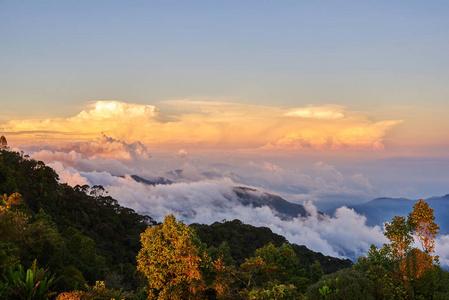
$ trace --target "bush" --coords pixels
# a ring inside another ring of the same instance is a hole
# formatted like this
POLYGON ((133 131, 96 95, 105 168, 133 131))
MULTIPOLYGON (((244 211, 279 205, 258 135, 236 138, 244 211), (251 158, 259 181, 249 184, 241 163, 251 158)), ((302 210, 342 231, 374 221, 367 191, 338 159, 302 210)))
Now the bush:
POLYGON ((344 269, 332 274, 324 276, 320 281, 308 287, 306 293, 307 299, 327 299, 331 300, 333 299, 356 300, 363 299, 365 300, 374 299, 372 288, 368 279, 361 272, 351 269, 344 269))

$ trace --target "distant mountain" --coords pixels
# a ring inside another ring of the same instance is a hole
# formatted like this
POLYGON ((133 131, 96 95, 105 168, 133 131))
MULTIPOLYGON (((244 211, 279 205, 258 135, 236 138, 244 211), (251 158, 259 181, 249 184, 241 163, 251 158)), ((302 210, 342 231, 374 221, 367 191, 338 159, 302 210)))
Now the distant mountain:
MULTIPOLYGON (((199 174, 205 179, 212 180, 220 179, 229 178, 237 182, 237 181, 241 181, 241 177, 240 176, 236 174, 231 172, 222 174, 224 173, 215 172, 211 171, 212 172, 203 172, 199 174)), ((166 173, 166 176, 174 180, 185 179, 189 178, 187 177, 189 176, 185 176, 185 172, 181 169, 175 169, 177 170, 173 170, 166 173)))
POLYGON ((183 178, 183 170, 179 169, 171 171, 170 171, 165 174, 170 177, 175 179, 179 179, 183 178))
MULTIPOLYGON (((378 225, 382 227, 383 223, 391 221, 395 215, 407 216, 413 209, 413 205, 418 201, 417 199, 395 198, 390 198, 385 197, 381 198, 378 198, 363 204, 348 206, 353 209, 358 213, 367 216, 367 225, 371 226, 378 225)), ((429 204, 429 206, 434 209, 435 222, 440 226, 440 234, 449 234, 449 220, 447 217, 449 214, 449 194, 441 197, 432 197, 423 200, 429 204)))
MULTIPOLYGON (((308 213, 302 205, 291 203, 279 196, 256 190, 255 188, 241 187, 233 187, 232 190, 235 196, 234 201, 237 200, 246 206, 252 205, 254 207, 260 207, 267 206, 279 217, 283 220, 291 220, 291 219, 299 216, 304 217, 308 215, 308 213)), ((161 177, 156 181, 151 181, 135 175, 130 176, 137 182, 153 186, 157 184, 172 184, 172 182, 165 178, 161 177)), ((182 170, 176 170, 167 173, 173 177, 176 176, 182 177, 182 170)), ((233 200, 227 195, 222 195, 229 200, 233 200)), ((212 176, 209 172, 207 175, 212 176)))
POLYGON ((302 205, 291 203, 284 199, 279 196, 263 192, 258 191, 258 190, 246 187, 234 187, 233 191, 237 198, 242 204, 247 205, 253 205, 254 207, 258 207, 267 206, 279 216, 282 220, 288 220, 299 216, 304 217, 308 215, 308 213, 302 205))
POLYGON ((172 181, 169 180, 163 177, 160 177, 156 179, 151 181, 143 178, 137 175, 131 175, 131 178, 135 180, 136 182, 143 183, 149 185, 156 185, 160 184, 165 185, 172 184, 172 181))

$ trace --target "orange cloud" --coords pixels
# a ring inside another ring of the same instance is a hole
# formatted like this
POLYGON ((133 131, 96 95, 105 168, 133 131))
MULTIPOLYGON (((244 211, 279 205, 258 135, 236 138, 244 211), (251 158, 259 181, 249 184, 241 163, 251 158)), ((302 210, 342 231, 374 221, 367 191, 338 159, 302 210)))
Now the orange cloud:
POLYGON ((287 116, 316 119, 337 119, 344 118, 343 107, 334 105, 332 106, 310 107, 302 108, 298 108, 292 109, 288 112, 284 114, 287 116))
POLYGON ((0 126, 0 131, 18 143, 57 143, 90 139, 98 136, 101 131, 112 137, 129 142, 140 141, 148 146, 173 149, 190 148, 265 149, 382 149, 384 139, 388 131, 403 121, 393 120, 373 122, 364 116, 335 105, 316 107, 295 108, 290 110, 272 107, 220 102, 207 102, 179 100, 163 102, 163 106, 168 107, 172 114, 164 114, 156 106, 112 101, 98 101, 89 108, 70 118, 61 118, 38 120, 13 120, 0 126))

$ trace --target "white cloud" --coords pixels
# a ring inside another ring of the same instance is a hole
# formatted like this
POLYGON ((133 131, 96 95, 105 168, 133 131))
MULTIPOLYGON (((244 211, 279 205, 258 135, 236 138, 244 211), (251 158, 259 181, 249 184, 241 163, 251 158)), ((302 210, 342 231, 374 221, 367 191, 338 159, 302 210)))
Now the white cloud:
POLYGON ((384 121, 373 123, 368 122, 366 119, 358 118, 342 118, 331 122, 319 123, 308 123, 298 124, 299 129, 289 132, 280 138, 272 142, 267 143, 259 148, 262 150, 297 150, 308 149, 331 150, 346 150, 350 149, 367 150, 384 150, 383 140, 388 131, 392 128, 402 123, 402 121, 384 121))
MULTIPOLYGON (((388 120, 374 123, 359 113, 346 111, 343 107, 335 106, 297 108, 290 110, 272 107, 219 102, 185 101, 167 101, 163 103, 173 114, 162 114, 156 106, 112 101, 96 101, 93 106, 70 118, 59 118, 39 120, 12 120, 0 126, 0 131, 11 134, 12 143, 56 144, 62 141, 83 141, 104 132, 109 136, 128 141, 141 141, 146 145, 168 149, 202 149, 206 146, 208 150, 237 149, 291 150, 312 149, 335 150, 342 149, 362 149, 366 150, 383 149, 383 142, 388 131, 393 127, 401 123, 401 121, 388 120)), ((142 149, 142 145, 135 145, 137 150, 142 149)), ((113 149, 107 149, 110 154, 113 149)), ((128 159, 125 155, 122 159, 128 159)))
POLYGON ((83 186, 84 185, 90 185, 90 182, 77 171, 75 169, 71 168, 64 168, 63 164, 59 162, 54 162, 56 163, 50 163, 49 166, 53 168, 58 174, 61 182, 67 183, 68 184, 73 187, 77 185, 83 186))
POLYGON ((178 157, 183 158, 190 158, 190 156, 187 150, 185 149, 180 149, 178 152, 178 157))
POLYGON ((336 182, 338 183, 343 181, 343 175, 333 166, 326 163, 322 161, 321 161, 314 164, 314 169, 316 172, 318 176, 318 180, 322 180, 324 178, 331 181, 336 182))
POLYGON ((435 241, 435 251, 437 255, 439 255, 440 259, 439 257, 440 263, 444 266, 449 267, 449 235, 442 235, 438 237, 437 237, 435 241))
POLYGON ((365 189, 366 191, 371 192, 373 191, 373 187, 370 182, 368 178, 364 177, 362 174, 358 173, 350 177, 351 181, 357 186, 365 189))
POLYGON ((216 221, 237 219, 256 226, 267 226, 277 233, 285 236, 289 241, 299 244, 303 244, 315 251, 319 251, 329 255, 354 258, 365 253, 372 242, 378 244, 383 242, 383 236, 379 227, 372 228, 365 225, 366 219, 353 211, 343 207, 336 211, 335 217, 321 216, 311 202, 304 204, 311 215, 306 218, 299 217, 289 221, 281 220, 269 207, 260 207, 244 206, 237 199, 231 188, 236 184, 229 179, 224 179, 216 181, 202 181, 186 183, 177 183, 170 185, 147 186, 136 182, 129 175, 122 178, 113 176, 106 172, 81 172, 77 175, 73 168, 64 169, 61 164, 55 164, 57 170, 61 177, 77 184, 86 183, 91 185, 102 184, 112 197, 118 199, 120 204, 148 214, 160 222, 168 214, 172 213, 179 219, 189 223, 197 222, 210 224, 216 221))
POLYGON ((140 120, 150 120, 158 116, 157 109, 155 106, 120 102, 118 101, 96 101, 93 109, 83 111, 74 117, 66 119, 70 123, 77 123, 101 121, 106 121, 110 122, 115 120, 118 123, 134 121, 136 118, 140 120))
POLYGON ((315 119, 339 119, 344 118, 343 107, 339 106, 323 106, 321 107, 313 107, 299 108, 291 109, 289 112, 285 113, 286 116, 295 117, 315 119))
POLYGON ((140 160, 150 158, 151 156, 146 146, 139 142, 136 142, 128 144, 126 142, 109 137, 102 133, 100 136, 94 139, 85 141, 59 144, 49 148, 51 149, 64 152, 69 152, 74 151, 88 157, 93 156, 104 158, 109 158, 122 161, 140 160))
MULTIPOLYGON (((338 208, 332 217, 319 214, 314 204, 310 201, 302 203, 311 215, 307 217, 299 217, 288 220, 280 219, 269 207, 259 207, 245 206, 240 203, 231 189, 242 182, 236 182, 225 176, 218 180, 206 180, 193 160, 180 160, 182 175, 178 182, 168 185, 147 186, 132 179, 130 175, 136 173, 135 166, 130 165, 128 161, 121 162, 114 159, 105 159, 94 156, 88 157, 74 151, 66 152, 43 150, 35 153, 35 158, 52 160, 51 166, 58 172, 61 180, 73 186, 77 184, 101 185, 122 205, 147 214, 160 221, 168 214, 172 213, 179 219, 189 223, 193 222, 210 224, 216 221, 238 219, 251 225, 269 227, 276 233, 283 235, 291 242, 306 246, 313 250, 332 256, 355 258, 366 254, 371 244, 381 246, 386 240, 379 227, 366 226, 366 218, 345 207, 338 208), (112 170, 123 172, 123 177, 114 176, 112 170)), ((323 195, 354 195, 372 187, 369 182, 360 172, 348 177, 334 166, 322 161, 312 164, 312 172, 308 174, 281 167, 271 162, 264 161, 260 163, 253 162, 241 167, 248 174, 252 174, 251 180, 262 185, 264 181, 274 186, 283 184, 287 190, 289 186, 303 189, 303 194, 298 194, 297 203, 302 196, 306 199, 322 199, 323 195)), ((438 239, 436 248, 443 264, 449 264, 449 239, 443 236, 438 239)), ((242 177, 234 176, 237 181, 242 177)), ((292 197, 295 193, 285 194, 292 197)))

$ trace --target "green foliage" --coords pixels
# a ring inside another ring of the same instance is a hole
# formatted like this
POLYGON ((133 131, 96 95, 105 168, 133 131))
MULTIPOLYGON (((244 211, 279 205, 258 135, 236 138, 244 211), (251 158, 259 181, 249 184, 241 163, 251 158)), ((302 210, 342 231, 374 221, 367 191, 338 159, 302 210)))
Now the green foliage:
MULTIPOLYGON (((225 241, 230 247, 230 252, 232 257, 235 262, 235 266, 238 266, 245 262, 245 259, 252 255, 256 250, 271 243, 277 247, 289 242, 284 237, 274 233, 269 228, 263 227, 255 227, 247 224, 243 224, 240 220, 232 220, 234 221, 216 222, 210 225, 192 224, 189 226, 194 228, 201 241, 207 244, 208 247, 217 247, 225 241)), ((340 269, 353 266, 351 260, 344 260, 324 255, 320 253, 314 252, 303 246, 291 244, 294 251, 301 264, 301 268, 308 270, 313 262, 319 261, 323 270, 326 274, 332 273, 340 269)))
POLYGON ((310 251, 304 246, 288 244, 285 238, 264 227, 259 228, 244 224, 238 220, 207 225, 194 224, 188 227, 169 215, 163 224, 157 225, 152 219, 120 206, 101 186, 77 186, 73 188, 65 184, 59 184, 57 174, 42 162, 31 160, 22 153, 0 150, 0 271, 5 277, 3 282, 0 277, 0 299, 13 299, 32 294, 50 296, 50 289, 61 292, 59 299, 142 299, 143 294, 126 292, 138 288, 138 282, 134 277, 138 257, 140 274, 145 278, 146 292, 150 297, 180 299, 190 298, 205 299, 299 299, 305 291, 308 299, 449 299, 449 273, 433 263, 438 259, 433 256, 434 240, 439 228, 434 222, 433 211, 425 202, 419 201, 407 218, 398 216, 386 225, 385 236, 391 241, 379 249, 372 246, 366 257, 359 258, 353 270, 334 271, 353 265, 350 261, 330 257, 310 251), (21 267, 16 271, 18 264, 29 266, 35 259, 58 275, 58 282, 45 271, 34 266, 27 272, 21 267), (423 251, 410 247, 413 234, 418 235, 423 251), (42 277, 44 281, 35 282, 42 277))
MULTIPOLYGON (((330 296, 331 295, 335 294, 338 298, 339 289, 337 288, 334 289, 334 290, 329 287, 330 285, 331 287, 332 283, 331 279, 329 279, 328 282, 329 285, 325 284, 322 288, 319 288, 319 293, 326 299, 328 299, 330 296)), ((338 277, 336 278, 335 279, 335 285, 338 285, 339 281, 338 277)))
POLYGON ((86 291, 78 290, 70 292, 65 292, 58 295, 57 300, 106 300, 130 300, 139 299, 138 296, 133 293, 125 292, 121 289, 117 290, 105 287, 105 282, 97 281, 94 286, 85 285, 86 291))
POLYGON ((449 283, 446 271, 441 270, 434 262, 435 258, 432 254, 434 247, 434 240, 439 228, 434 222, 433 210, 424 201, 420 200, 415 205, 407 220, 403 217, 395 216, 391 223, 386 224, 385 236, 391 241, 379 249, 372 245, 366 257, 359 258, 354 268, 359 271, 363 272, 373 287, 373 296, 380 299, 429 299, 441 297, 447 293, 449 283), (424 251, 410 247, 413 234, 418 237, 424 251))
POLYGON ((21 247, 21 256, 24 264, 29 265, 36 258, 41 264, 53 269, 57 269, 63 266, 65 262, 59 259, 64 252, 68 252, 64 239, 59 233, 56 225, 52 220, 52 218, 41 209, 37 215, 35 215, 35 221, 28 224, 24 232, 25 240, 21 247))
POLYGON ((321 264, 319 261, 315 261, 310 267, 309 274, 309 278, 311 283, 314 283, 321 279, 324 274, 323 270, 322 269, 321 264))
POLYGON ((69 228, 66 232, 67 242, 67 246, 70 250, 73 261, 74 266, 81 270, 84 276, 88 281, 92 282, 101 275, 101 271, 104 267, 104 258, 98 255, 96 249, 94 241, 90 238, 83 235, 77 229, 73 228, 69 228))
POLYGON ((391 254, 395 258, 401 258, 410 250, 410 246, 413 241, 412 230, 413 232, 413 227, 410 221, 401 216, 395 216, 391 222, 385 224, 385 230, 384 234, 390 241, 391 254))
POLYGON ((55 293, 50 290, 51 287, 55 278, 55 275, 50 276, 49 270, 39 269, 37 265, 36 259, 32 264, 31 269, 27 269, 26 273, 21 265, 18 266, 18 270, 14 271, 11 266, 8 271, 7 280, 11 290, 12 294, 16 296, 20 299, 30 299, 36 300, 47 299, 55 293))
POLYGON ((0 274, 2 273, 10 267, 8 266, 18 265, 20 261, 19 254, 18 256, 19 248, 13 243, 0 241, 0 274))
POLYGON ((246 285, 241 292, 242 295, 263 295, 278 291, 282 291, 285 289, 277 289, 282 285, 295 287, 294 291, 290 289, 288 294, 299 296, 299 292, 304 290, 309 281, 306 277, 306 271, 300 267, 300 263, 290 244, 285 243, 281 246, 276 248, 273 244, 269 244, 261 248, 256 250, 253 256, 249 258, 240 266, 239 273, 246 285))
POLYGON ((388 247, 381 248, 379 249, 372 244, 371 247, 366 257, 360 257, 354 266, 354 270, 364 273, 367 279, 369 279, 373 288, 373 294, 377 300, 385 297, 385 299, 393 299, 398 290, 394 281, 394 273, 398 266, 398 262, 396 260, 392 260, 390 254, 388 247))
MULTIPOLYGON (((87 285, 86 284, 87 290, 87 294, 89 294, 91 300, 92 299, 112 299, 117 300, 126 299, 125 294, 123 290, 122 289, 118 290, 110 289, 106 288, 104 282, 97 281, 95 285, 96 286, 91 287, 87 285)), ((128 298, 130 298, 129 295, 128 298)))
POLYGON ((73 265, 68 265, 70 266, 65 266, 60 269, 59 268, 57 281, 55 283, 55 290, 60 291, 71 290, 75 290, 81 287, 85 286, 86 282, 81 271, 73 265))
POLYGON ((255 288, 250 291, 248 295, 248 299, 254 300, 271 299, 284 299, 288 300, 299 299, 298 296, 297 290, 295 286, 291 284, 290 285, 278 284, 274 285, 272 284, 265 288, 255 288))
MULTIPOLYGON (((0 258, 5 257, 0 262, 0 271, 9 265, 8 260, 20 262, 27 265, 37 258, 40 264, 46 265, 58 272, 71 265, 82 271, 83 275, 92 284, 103 276, 108 269, 123 275, 123 284, 130 289, 137 288, 138 284, 133 277, 136 266, 136 257, 140 247, 140 235, 148 225, 154 223, 150 217, 139 215, 131 209, 122 207, 99 186, 90 187, 86 186, 73 188, 65 184, 59 184, 57 173, 42 162, 30 159, 22 153, 4 150, 0 150, 0 196, 0 242, 9 245, 0 250, 0 258), (13 197, 18 191, 22 194, 23 203, 13 206, 9 198, 13 197), (64 233, 71 227, 79 231, 78 236, 71 241, 72 236, 64 233), (73 247, 75 240, 81 242, 81 247, 73 247), (15 249, 19 251, 12 252, 7 249, 15 249), (86 252, 90 252, 91 258, 86 252)), ((60 283, 57 288, 62 288, 60 283)))
POLYGON ((291 283, 297 285, 301 278, 304 278, 306 274, 305 270, 301 268, 300 262, 290 244, 285 243, 278 247, 276 247, 271 243, 261 248, 256 250, 252 258, 246 260, 245 264, 255 259, 262 259, 263 263, 263 269, 260 275, 259 281, 271 281, 269 282, 277 281, 288 284, 291 283))
POLYGON ((373 289, 369 279, 366 278, 363 273, 353 269, 344 269, 332 274, 323 276, 321 280, 307 288, 306 295, 307 299, 313 300, 318 299, 327 299, 331 300, 334 299, 355 300, 362 299, 366 300, 375 299, 373 295, 373 289))
POLYGON ((239 265, 256 250, 272 242, 275 246, 279 246, 286 242, 285 238, 279 235, 273 234, 269 228, 263 227, 257 228, 251 225, 243 224, 239 219, 222 223, 216 222, 211 225, 190 224, 190 225, 196 232, 200 239, 210 247, 218 247, 225 241, 230 247, 232 257, 238 266, 239 265))

